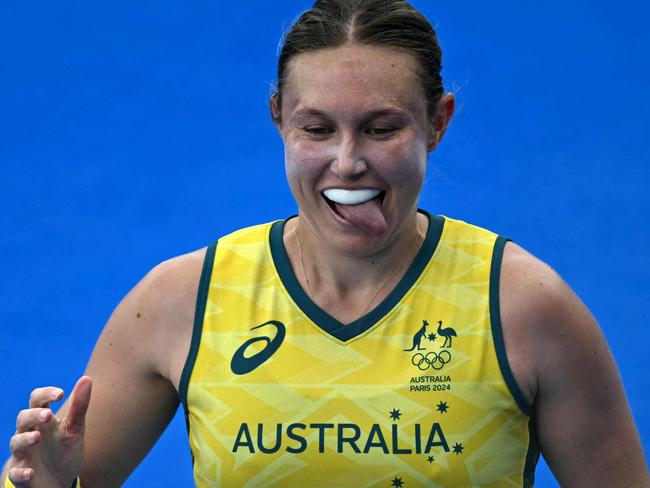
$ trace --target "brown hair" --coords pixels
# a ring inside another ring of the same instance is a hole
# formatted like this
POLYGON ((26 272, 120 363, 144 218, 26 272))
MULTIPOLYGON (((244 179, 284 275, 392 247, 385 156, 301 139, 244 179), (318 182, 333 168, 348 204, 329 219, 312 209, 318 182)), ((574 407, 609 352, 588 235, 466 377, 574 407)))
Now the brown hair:
POLYGON ((431 118, 436 114, 438 102, 443 94, 443 88, 441 74, 441 52, 435 31, 426 18, 406 1, 402 0, 317 0, 311 9, 302 14, 284 37, 278 63, 278 78, 276 91, 273 95, 276 99, 278 110, 281 110, 282 92, 287 78, 290 61, 299 54, 323 49, 339 47, 348 43, 355 43, 398 48, 414 56, 418 64, 420 81, 427 104, 427 112, 431 118))

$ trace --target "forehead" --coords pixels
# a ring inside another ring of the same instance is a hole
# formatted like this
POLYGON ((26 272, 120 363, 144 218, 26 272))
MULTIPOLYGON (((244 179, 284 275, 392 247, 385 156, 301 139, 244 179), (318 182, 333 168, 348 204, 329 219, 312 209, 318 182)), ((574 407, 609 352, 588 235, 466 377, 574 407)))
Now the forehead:
POLYGON ((426 110, 426 105, 417 74, 417 62, 412 55, 396 48, 391 48, 353 44, 331 49, 325 49, 300 54, 291 61, 283 93, 283 105, 289 110, 299 110, 303 108, 313 108, 325 111, 362 111, 391 106, 405 110, 421 112, 426 110))

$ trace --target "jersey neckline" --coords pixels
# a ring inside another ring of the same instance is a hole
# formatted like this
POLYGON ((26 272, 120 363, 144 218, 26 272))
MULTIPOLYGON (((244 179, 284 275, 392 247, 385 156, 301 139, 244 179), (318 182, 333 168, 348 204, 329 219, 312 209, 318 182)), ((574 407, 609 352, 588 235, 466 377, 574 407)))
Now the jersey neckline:
POLYGON ((283 239, 284 226, 289 219, 274 222, 270 230, 269 241, 272 258, 279 276, 285 288, 295 303, 308 318, 317 326, 328 334, 343 342, 351 340, 362 334, 378 322, 398 304, 419 278, 436 250, 441 236, 445 220, 443 216, 434 216, 423 210, 418 210, 428 218, 429 223, 426 235, 422 245, 412 263, 396 286, 383 301, 368 313, 352 322, 345 324, 334 318, 318 306, 304 291, 294 273, 287 254, 283 239))

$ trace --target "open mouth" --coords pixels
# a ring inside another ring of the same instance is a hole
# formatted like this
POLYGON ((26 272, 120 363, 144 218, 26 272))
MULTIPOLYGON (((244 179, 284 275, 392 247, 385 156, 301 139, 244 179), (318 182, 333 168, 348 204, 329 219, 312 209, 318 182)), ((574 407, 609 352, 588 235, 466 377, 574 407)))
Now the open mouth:
POLYGON ((388 226, 383 207, 383 201, 385 197, 385 191, 375 188, 364 188, 351 190, 339 188, 328 188, 321 193, 339 221, 343 221, 367 235, 374 237, 379 237, 387 231, 388 226))

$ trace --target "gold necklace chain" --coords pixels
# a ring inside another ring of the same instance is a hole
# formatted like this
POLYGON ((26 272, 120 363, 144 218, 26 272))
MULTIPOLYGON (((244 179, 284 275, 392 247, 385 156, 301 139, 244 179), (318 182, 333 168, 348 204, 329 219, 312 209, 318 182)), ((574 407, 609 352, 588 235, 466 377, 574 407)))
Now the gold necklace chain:
MULTIPOLYGON (((377 296, 395 276, 402 266, 403 262, 400 260, 389 276, 375 292, 366 306, 359 316, 360 317, 364 316, 377 296)), ((301 273, 305 281, 310 298, 315 299, 315 296, 312 290, 304 268, 300 237, 298 229, 296 225, 296 238, 299 254, 299 261, 301 269, 301 273)), ((420 240, 420 235, 416 232, 416 236, 407 253, 408 258, 405 262, 410 262, 410 256, 413 250, 417 245, 420 240)))

